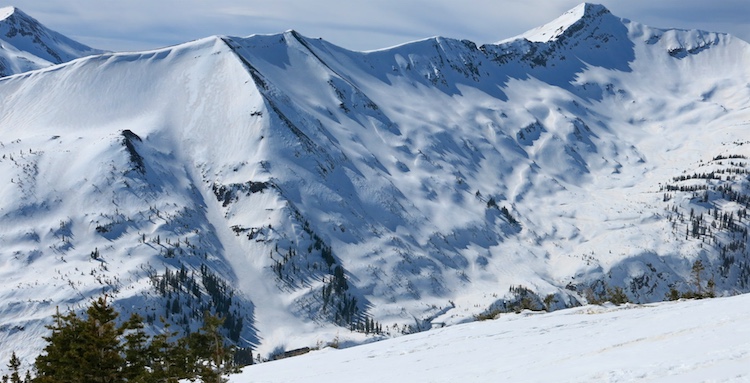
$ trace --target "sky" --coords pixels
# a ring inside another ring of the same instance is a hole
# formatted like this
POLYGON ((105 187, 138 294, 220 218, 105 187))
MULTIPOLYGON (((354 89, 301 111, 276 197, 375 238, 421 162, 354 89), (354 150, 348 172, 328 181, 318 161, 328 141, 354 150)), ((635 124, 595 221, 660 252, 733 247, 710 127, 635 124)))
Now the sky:
MULTIPOLYGON (((144 50, 177 44, 213 35, 247 36, 253 34, 271 34, 293 29, 308 37, 320 37, 339 46, 353 50, 374 50, 434 36, 471 40, 480 45, 500 41, 549 22, 582 2, 578 0, 323 0, 83 0, 69 1, 47 0, 0 1, 1 6, 15 5, 48 27, 95 48, 117 51, 144 50)), ((695 0, 600 0, 615 15, 655 27, 697 29, 730 33, 750 42, 750 0, 721 0, 717 1, 695 0)))

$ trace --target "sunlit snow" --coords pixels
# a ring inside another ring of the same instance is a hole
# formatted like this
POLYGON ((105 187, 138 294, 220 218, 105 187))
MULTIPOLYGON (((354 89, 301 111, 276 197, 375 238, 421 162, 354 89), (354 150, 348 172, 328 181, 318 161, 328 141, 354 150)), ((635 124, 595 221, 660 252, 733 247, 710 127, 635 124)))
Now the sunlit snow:
MULTIPOLYGON (((471 42, 439 37, 372 52, 354 52, 292 32, 244 37, 215 36, 147 52, 101 54, 0 79, 0 255, 1 344, 11 344, 27 362, 40 348, 45 324, 56 309, 79 309, 98 294, 109 293, 125 313, 136 311, 159 318, 172 296, 156 294, 154 286, 166 271, 211 269, 233 288, 233 308, 245 322, 239 341, 264 359, 285 350, 332 342, 355 344, 474 320, 475 316, 509 304, 514 286, 526 286, 556 309, 584 304, 593 292, 621 286, 633 302, 660 302, 671 289, 695 289, 691 266, 699 258, 706 266, 703 283, 711 278, 719 295, 749 291, 750 264, 745 250, 747 219, 739 218, 744 206, 728 196, 750 190, 744 172, 750 116, 750 44, 725 34, 657 29, 616 17, 599 6, 582 5, 555 22, 565 30, 554 38, 519 38, 479 47, 471 42), (383 335, 352 333, 336 316, 341 310, 325 298, 337 265, 360 319, 373 318, 383 325, 383 335), (326 264, 322 254, 328 249, 335 264, 326 264), (691 236, 692 215, 702 217, 691 236), (685 189, 666 192, 673 183, 685 189)), ((201 289, 181 298, 208 295, 201 289)), ((2 348, 0 361, 13 350, 2 348)))
POLYGON ((327 348, 305 355, 245 368, 242 374, 230 376, 230 383, 284 382, 288 383, 321 381, 330 382, 632 382, 744 382, 750 380, 750 325, 746 322, 750 312, 750 295, 699 301, 673 302, 647 305, 603 306, 588 306, 545 314, 528 312, 502 315, 499 319, 460 325, 342 350, 327 348))

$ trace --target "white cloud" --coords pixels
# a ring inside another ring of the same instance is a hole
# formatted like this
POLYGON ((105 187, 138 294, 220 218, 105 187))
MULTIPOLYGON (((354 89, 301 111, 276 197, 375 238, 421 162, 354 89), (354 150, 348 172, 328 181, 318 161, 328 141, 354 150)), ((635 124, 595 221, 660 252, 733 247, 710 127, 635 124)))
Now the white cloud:
MULTIPOLYGON (((113 50, 147 49, 179 43, 216 34, 244 36, 257 33, 277 33, 289 29, 295 29, 310 37, 321 37, 338 45, 355 50, 376 49, 437 35, 471 40, 481 44, 508 38, 545 23, 578 4, 579 0, 505 0, 501 1, 479 0, 380 0, 376 2, 361 0, 273 0, 164 0, 154 1, 140 0, 118 1, 84 0, 61 2, 54 0, 16 0, 16 5, 48 26, 92 46, 113 50)), ((750 24, 744 15, 750 14, 750 2, 739 0, 712 2, 689 0, 632 0, 628 2, 605 0, 604 4, 616 15, 659 27, 695 28, 728 32, 750 41, 750 24)))

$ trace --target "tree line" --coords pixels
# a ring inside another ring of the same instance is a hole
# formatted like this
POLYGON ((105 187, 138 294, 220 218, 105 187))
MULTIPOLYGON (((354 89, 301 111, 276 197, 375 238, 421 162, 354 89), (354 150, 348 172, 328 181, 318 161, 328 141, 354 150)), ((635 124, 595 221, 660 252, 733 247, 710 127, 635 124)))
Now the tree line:
MULTIPOLYGON (((33 367, 22 376, 20 361, 14 352, 8 364, 10 374, 2 377, 2 383, 116 383, 123 382, 154 383, 158 382, 177 383, 180 379, 199 380, 209 383, 226 381, 223 376, 236 371, 241 363, 237 361, 234 346, 226 346, 224 337, 220 331, 224 319, 206 312, 203 318, 203 325, 199 330, 177 339, 177 332, 170 331, 169 325, 165 323, 165 331, 155 336, 150 336, 145 332, 143 318, 133 313, 127 321, 117 326, 118 313, 104 296, 93 301, 82 316, 72 311, 62 314, 58 311, 53 317, 53 323, 46 327, 52 332, 43 338, 47 343, 42 352, 35 360, 33 367)), ((246 360, 249 365, 253 359, 251 354, 246 360)))

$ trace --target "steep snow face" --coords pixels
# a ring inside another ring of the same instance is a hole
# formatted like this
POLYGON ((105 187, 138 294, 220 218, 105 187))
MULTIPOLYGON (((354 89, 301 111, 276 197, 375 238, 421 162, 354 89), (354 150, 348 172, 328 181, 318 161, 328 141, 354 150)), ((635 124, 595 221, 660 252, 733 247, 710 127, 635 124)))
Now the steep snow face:
POLYGON ((0 76, 6 76, 65 62, 88 55, 103 53, 103 51, 91 48, 66 37, 45 27, 36 20, 14 7, 0 8, 0 76))
MULTIPOLYGON (((12 346, 26 358, 39 352, 44 323, 55 310, 77 309, 102 292, 114 297, 125 315, 135 311, 158 325, 160 315, 168 318, 178 330, 196 328, 203 310, 223 312, 222 316, 232 315, 235 341, 244 346, 257 341, 253 324, 253 306, 247 295, 236 289, 240 280, 259 281, 257 291, 263 288, 262 266, 252 267, 243 257, 246 253, 232 245, 234 234, 214 207, 218 200, 202 181, 199 169, 207 172, 240 165, 240 159, 256 166, 252 150, 262 151, 260 139, 267 127, 252 111, 266 112, 251 77, 221 39, 210 38, 172 48, 135 54, 111 54, 89 57, 67 65, 0 79, 2 98, 11 101, 2 105, 0 172, 7 181, 0 189, 0 237, 3 244, 2 277, 11 287, 0 292, 4 322, 0 343, 12 346)), ((283 310, 264 307, 263 312, 276 313, 283 310)), ((269 195, 267 205, 276 201, 269 195)))
POLYGON ((44 321, 58 304, 75 309, 104 290, 128 313, 144 306, 151 317, 167 316, 182 329, 194 327, 205 307, 232 316, 227 334, 240 345, 255 345, 260 356, 334 340, 361 342, 373 336, 340 328, 371 332, 373 318, 386 336, 467 321, 486 311, 513 309, 520 303, 553 309, 601 298, 613 287, 623 287, 630 300, 659 301, 673 288, 683 291, 698 289, 690 266, 699 258, 705 266, 701 281, 712 279, 717 292, 746 291, 750 283, 750 265, 746 253, 747 156, 744 135, 750 102, 750 46, 730 36, 696 31, 659 30, 615 17, 602 7, 584 4, 554 23, 554 36, 547 31, 480 47, 471 42, 438 37, 373 52, 353 52, 290 31, 275 35, 211 38, 151 52, 100 55, 0 80, 0 174, 8 180, 0 189, 0 232, 6 287, 0 294, 8 324, 0 335, 2 342, 30 345, 26 355, 33 355, 44 321))
POLYGON ((612 14, 604 6, 596 4, 583 3, 566 12, 561 16, 553 21, 542 26, 533 29, 511 40, 522 38, 534 42, 551 42, 559 39, 567 33, 569 34, 586 27, 589 21, 599 21, 606 15, 612 14))
MULTIPOLYGON (((741 137, 748 99, 747 73, 736 64, 748 61, 748 44, 725 35, 691 31, 662 31, 617 18, 599 6, 584 6, 581 15, 557 38, 537 43, 522 39, 480 47, 466 41, 435 38, 368 53, 349 52, 320 40, 307 39, 293 32, 233 40, 233 48, 251 64, 269 101, 318 147, 295 154, 294 164, 280 155, 268 161, 280 190, 305 190, 286 195, 332 248, 371 305, 370 312, 385 323, 404 323, 416 329, 429 327, 429 323, 461 321, 486 308, 508 305, 505 297, 510 286, 522 284, 554 297, 562 306, 614 285, 625 286, 632 300, 661 300, 671 287, 691 289, 689 266, 698 256, 716 267, 727 262, 718 255, 733 239, 706 249, 698 237, 683 238, 690 210, 700 210, 684 187, 677 207, 662 194, 673 178, 722 153, 743 152, 742 147, 711 135, 721 125, 729 137, 741 137), (408 320, 411 310, 421 310, 423 316, 408 320), (665 137, 676 144, 666 151, 665 137), (712 137, 695 144, 695 136, 712 137)), ((740 262, 718 282, 729 292, 742 287, 740 262)), ((710 206, 737 207, 714 193, 710 206)))

